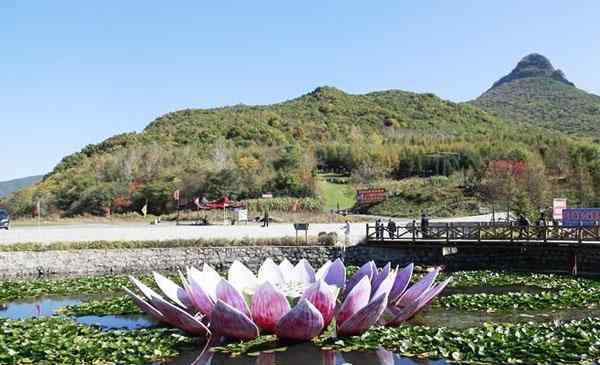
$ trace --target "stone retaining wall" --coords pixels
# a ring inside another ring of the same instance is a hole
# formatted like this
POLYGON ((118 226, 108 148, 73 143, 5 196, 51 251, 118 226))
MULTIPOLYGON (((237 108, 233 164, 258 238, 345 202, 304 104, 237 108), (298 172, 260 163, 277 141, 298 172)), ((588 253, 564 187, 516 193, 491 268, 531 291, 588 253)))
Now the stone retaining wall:
MULTIPOLYGON (((0 252, 0 277, 40 276, 49 275, 91 275, 174 270, 191 265, 198 265, 205 262, 218 269, 226 270, 235 259, 239 260, 255 271, 267 256, 279 261, 285 257, 294 263, 304 257, 316 267, 325 261, 343 255, 340 247, 309 246, 256 246, 254 247, 203 247, 136 249, 84 250, 32 252, 0 252)), ((469 248, 409 247, 382 247, 357 245, 346 249, 345 259, 348 264, 360 265, 369 260, 374 260, 379 264, 390 261, 395 264, 405 265, 411 262, 422 266, 444 265, 450 270, 465 270, 484 269, 541 272, 568 272, 572 266, 573 252, 569 247, 508 248, 486 247, 469 248)), ((600 274, 600 247, 577 248, 578 271, 593 274, 600 274)))
POLYGON ((198 265, 205 262, 217 269, 226 269, 236 258, 255 271, 265 258, 270 257, 278 261, 286 257, 294 263, 304 257, 316 266, 329 259, 338 256, 339 248, 323 246, 258 246, 256 247, 198 247, 176 248, 128 249, 48 251, 38 252, 0 252, 0 277, 40 276, 47 275, 92 275, 136 272, 163 271, 173 270, 192 265, 198 265))

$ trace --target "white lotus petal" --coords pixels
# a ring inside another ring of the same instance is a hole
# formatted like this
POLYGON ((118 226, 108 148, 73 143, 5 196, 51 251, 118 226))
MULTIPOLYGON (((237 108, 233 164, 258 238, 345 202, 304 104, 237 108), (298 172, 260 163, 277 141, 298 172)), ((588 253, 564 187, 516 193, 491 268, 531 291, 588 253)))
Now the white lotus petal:
POLYGON ((189 267, 187 272, 189 281, 194 280, 195 284, 199 286, 214 300, 216 300, 216 288, 218 284, 222 277, 214 270, 200 271, 192 267, 189 267))
POLYGON ((159 294, 152 289, 147 286, 133 276, 129 276, 130 281, 142 292, 145 297, 149 300, 154 296, 159 296, 160 298, 160 294, 159 294))
POLYGON ((286 281, 290 281, 292 277, 292 274, 294 267, 287 258, 283 258, 285 259, 279 264, 279 267, 286 281))
POLYGON ((292 274, 293 278, 293 281, 301 283, 307 286, 315 282, 315 274, 314 270, 310 264, 306 259, 301 259, 296 265, 293 270, 292 274))
POLYGON ((244 264, 236 260, 231 266, 228 272, 228 282, 241 292, 249 290, 253 291, 259 284, 258 280, 251 270, 247 268, 244 264))
POLYGON ((187 294, 183 288, 176 284, 171 280, 156 272, 152 272, 157 285, 166 296, 171 300, 178 305, 183 308, 190 308, 190 303, 187 294))
POLYGON ((273 262, 269 257, 263 263, 259 269, 258 274, 258 283, 270 282, 272 284, 277 286, 285 283, 284 277, 278 265, 273 262))
POLYGON ((327 260, 317 271, 315 276, 317 280, 319 280, 323 279, 332 263, 330 260, 327 260))

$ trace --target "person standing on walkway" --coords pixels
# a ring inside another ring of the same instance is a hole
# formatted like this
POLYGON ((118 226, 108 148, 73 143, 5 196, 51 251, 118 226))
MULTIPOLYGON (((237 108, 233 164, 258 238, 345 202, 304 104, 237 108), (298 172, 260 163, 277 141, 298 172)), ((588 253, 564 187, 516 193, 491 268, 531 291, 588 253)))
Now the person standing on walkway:
POLYGON ((345 246, 350 244, 351 225, 350 224, 349 220, 345 220, 344 226, 343 229, 345 237, 345 246))
POLYGON ((383 234, 384 226, 383 228, 383 223, 379 217, 376 221, 376 239, 378 240, 382 240, 383 238, 383 234))
POLYGON ((421 224, 422 236, 423 238, 427 238, 428 234, 429 219, 425 211, 423 211, 421 217, 421 224))
POLYGON ((269 223, 269 218, 270 220, 269 214, 267 210, 264 211, 263 223, 263 227, 268 227, 269 223))
POLYGON ((389 232, 389 237, 390 239, 394 239, 395 238, 396 230, 396 226, 395 222, 391 219, 389 219, 387 226, 388 234, 389 232))

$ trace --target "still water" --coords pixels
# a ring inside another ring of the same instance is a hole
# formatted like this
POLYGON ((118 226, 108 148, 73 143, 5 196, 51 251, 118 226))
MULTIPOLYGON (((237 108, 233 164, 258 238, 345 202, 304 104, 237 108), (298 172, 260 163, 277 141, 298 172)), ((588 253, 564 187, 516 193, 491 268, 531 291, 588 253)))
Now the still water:
MULTIPOLYGON (((43 317, 55 315, 58 309, 67 306, 80 304, 84 301, 92 299, 94 297, 84 296, 70 296, 66 297, 54 296, 50 296, 34 299, 17 301, 11 302, 0 308, 0 318, 6 318, 16 320, 37 317, 43 317)), ((106 315, 102 316, 94 315, 75 317, 73 319, 81 324, 98 326, 106 330, 127 329, 135 329, 155 327, 159 325, 157 322, 147 316, 141 315, 106 315)))

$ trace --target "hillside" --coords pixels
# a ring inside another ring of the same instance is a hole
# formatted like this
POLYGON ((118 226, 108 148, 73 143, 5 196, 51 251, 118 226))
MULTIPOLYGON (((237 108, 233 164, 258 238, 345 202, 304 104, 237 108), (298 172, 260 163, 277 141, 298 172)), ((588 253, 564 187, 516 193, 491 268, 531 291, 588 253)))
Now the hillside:
POLYGON ((43 177, 43 175, 36 175, 38 176, 33 176, 21 178, 5 181, 0 182, 0 197, 7 195, 22 188, 30 186, 40 181, 43 177))
MULTIPOLYGON (((518 125, 493 116, 469 104, 459 104, 440 99, 434 95, 393 90, 353 95, 332 87, 319 87, 312 92, 294 99, 271 105, 259 106, 240 105, 210 109, 190 109, 169 113, 156 119, 142 132, 117 135, 98 144, 85 147, 81 152, 65 157, 44 181, 6 197, 2 202, 17 215, 31 214, 33 202, 41 199, 44 212, 67 215, 122 213, 137 211, 147 202, 149 213, 161 214, 174 211, 173 191, 180 189, 184 205, 190 205, 193 197, 205 196, 211 199, 227 195, 234 199, 256 198, 266 191, 278 196, 327 198, 332 193, 318 181, 317 170, 329 170, 346 175, 356 184, 369 184, 376 181, 394 181, 413 177, 450 176, 468 173, 472 186, 467 189, 462 185, 448 186, 454 201, 473 198, 490 160, 525 160, 552 173, 569 174, 574 161, 590 171, 598 153, 597 148, 568 138, 559 133, 525 125, 518 125), (577 157, 585 152, 585 161, 577 157)), ((417 197, 410 185, 399 192, 405 200, 417 197)), ((537 194, 532 204, 543 204, 537 194)))
POLYGON ((572 134, 589 135, 600 138, 600 97, 576 88, 574 83, 570 82, 562 71, 555 69, 547 58, 538 54, 531 54, 522 59, 511 73, 502 78, 483 94, 471 103, 472 104, 505 119, 523 122, 546 128, 550 128, 572 134))

